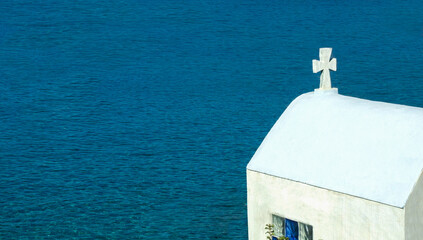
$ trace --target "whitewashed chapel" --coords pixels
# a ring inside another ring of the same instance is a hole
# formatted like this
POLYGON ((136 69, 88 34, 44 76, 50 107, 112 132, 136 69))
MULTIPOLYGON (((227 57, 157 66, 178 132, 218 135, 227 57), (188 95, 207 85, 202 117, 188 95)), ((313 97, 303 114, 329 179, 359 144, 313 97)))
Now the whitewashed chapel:
POLYGON ((291 240, 370 240, 423 240, 423 109, 415 107, 372 101, 340 95, 336 88, 331 87, 329 70, 336 70, 336 59, 330 59, 332 49, 323 47, 320 51, 320 61, 313 60, 313 72, 322 72, 320 88, 297 97, 288 107, 272 128, 252 158, 247 167, 248 211, 248 228, 250 240, 265 240, 266 236, 264 228, 266 224, 274 224, 275 237, 285 235, 291 240))

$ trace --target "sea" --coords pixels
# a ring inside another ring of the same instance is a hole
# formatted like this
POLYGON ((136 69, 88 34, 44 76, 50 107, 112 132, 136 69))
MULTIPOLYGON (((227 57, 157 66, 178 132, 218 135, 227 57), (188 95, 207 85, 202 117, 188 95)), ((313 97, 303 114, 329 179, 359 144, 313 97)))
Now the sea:
POLYGON ((1 0, 0 5, 0 239, 248 239, 247 217, 246 166, 267 133, 292 100, 319 87, 319 74, 312 73, 312 59, 319 59, 319 47, 332 47, 339 69, 331 73, 332 85, 338 88, 340 94, 373 100, 423 107, 423 5, 421 0, 402 1, 398 0, 303 0, 299 1, 253 0, 62 0, 1 0))

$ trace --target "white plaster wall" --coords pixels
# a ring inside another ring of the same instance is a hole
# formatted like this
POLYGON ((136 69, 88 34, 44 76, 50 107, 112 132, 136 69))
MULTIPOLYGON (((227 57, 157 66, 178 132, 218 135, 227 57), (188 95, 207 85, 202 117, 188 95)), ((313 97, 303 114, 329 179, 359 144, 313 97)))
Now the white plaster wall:
POLYGON ((309 185, 272 176, 249 170, 247 170, 248 214, 248 222, 249 240, 266 240, 264 227, 266 223, 271 223, 273 214, 277 215, 308 224, 313 225, 313 240, 336 240, 404 240, 404 209, 391 206, 315 187, 309 185))
POLYGON ((405 240, 412 240, 423 239, 423 177, 421 174, 420 177, 408 199, 405 208, 405 240))

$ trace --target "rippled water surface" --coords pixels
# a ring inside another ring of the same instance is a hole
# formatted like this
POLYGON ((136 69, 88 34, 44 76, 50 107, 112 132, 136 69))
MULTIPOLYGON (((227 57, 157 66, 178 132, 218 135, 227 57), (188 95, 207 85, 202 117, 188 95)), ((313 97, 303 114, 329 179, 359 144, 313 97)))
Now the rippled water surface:
POLYGON ((121 1, 86 0, 82 1, 21 1, 1 0, 0 5, 0 239, 62 239, 66 238, 111 239, 247 239, 245 167, 266 134, 289 103, 297 96, 319 86, 319 76, 312 73, 311 60, 318 57, 318 47, 333 46, 333 54, 338 60, 338 71, 332 74, 333 84, 343 94, 364 98, 423 107, 423 4, 419 1, 201 1, 137 1, 133 0, 121 1))

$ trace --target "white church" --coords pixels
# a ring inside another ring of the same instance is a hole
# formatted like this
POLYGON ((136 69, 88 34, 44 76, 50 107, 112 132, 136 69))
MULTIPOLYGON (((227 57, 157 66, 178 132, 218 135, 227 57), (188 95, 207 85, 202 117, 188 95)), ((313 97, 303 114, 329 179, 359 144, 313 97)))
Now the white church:
POLYGON ((313 60, 313 72, 321 72, 320 88, 297 97, 288 107, 277 121, 265 138, 247 166, 248 220, 248 230, 249 240, 266 240, 266 224, 274 224, 274 240, 283 235, 293 240, 423 240, 423 108, 365 100, 338 94, 338 90, 331 87, 329 70, 336 70, 336 59, 331 59, 332 48, 320 48, 320 61, 313 60))

